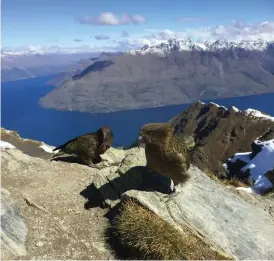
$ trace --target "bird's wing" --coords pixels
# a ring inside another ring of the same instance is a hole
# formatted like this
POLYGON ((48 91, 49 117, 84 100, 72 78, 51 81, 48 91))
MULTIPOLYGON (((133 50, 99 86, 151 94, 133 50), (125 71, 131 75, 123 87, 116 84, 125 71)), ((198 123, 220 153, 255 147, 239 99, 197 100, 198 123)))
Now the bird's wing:
POLYGON ((59 150, 63 151, 67 153, 77 153, 77 151, 81 150, 83 146, 88 145, 90 138, 90 136, 93 134, 86 134, 75 138, 56 148, 53 150, 59 150))
POLYGON ((191 149, 195 144, 194 138, 192 136, 184 134, 185 133, 178 133, 174 134, 174 136, 176 140, 183 141, 185 143, 188 150, 192 150, 191 149))
POLYGON ((187 147, 187 145, 184 140, 183 138, 182 140, 180 136, 180 138, 175 136, 172 141, 172 145, 174 149, 174 154, 176 154, 176 157, 174 159, 178 158, 181 162, 189 163, 190 161, 190 153, 187 147))

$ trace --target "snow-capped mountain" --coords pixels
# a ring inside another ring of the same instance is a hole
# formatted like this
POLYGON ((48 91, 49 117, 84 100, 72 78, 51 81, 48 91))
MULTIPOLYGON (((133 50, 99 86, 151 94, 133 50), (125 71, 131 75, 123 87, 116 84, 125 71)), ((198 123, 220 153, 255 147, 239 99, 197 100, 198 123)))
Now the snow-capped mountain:
POLYGON ((229 49, 233 49, 238 48, 248 50, 255 50, 262 51, 266 49, 271 45, 274 45, 274 42, 270 42, 264 41, 260 39, 252 41, 245 40, 238 42, 231 42, 218 40, 214 42, 204 41, 206 42, 194 42, 190 39, 184 40, 179 40, 175 38, 174 39, 170 39, 166 42, 164 42, 158 45, 151 46, 145 45, 139 49, 135 50, 130 50, 128 53, 133 55, 138 53, 139 54, 153 53, 164 54, 168 52, 175 51, 221 51, 229 49))

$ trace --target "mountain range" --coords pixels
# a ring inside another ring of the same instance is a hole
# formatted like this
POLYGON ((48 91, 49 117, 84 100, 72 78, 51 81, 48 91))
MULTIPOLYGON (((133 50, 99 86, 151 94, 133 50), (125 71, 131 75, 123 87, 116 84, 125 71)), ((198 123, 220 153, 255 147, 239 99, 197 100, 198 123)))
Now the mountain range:
POLYGON ((41 76, 52 75, 67 71, 71 66, 81 59, 85 59, 98 56, 99 52, 90 52, 84 51, 72 52, 72 53, 67 50, 62 51, 58 49, 31 49, 33 48, 19 51, 11 49, 5 49, 1 51, 1 81, 4 82, 20 80, 24 79, 33 78, 41 76))
POLYGON ((90 61, 90 65, 74 74, 70 74, 63 82, 59 79, 56 88, 41 99, 40 104, 45 107, 61 110, 67 110, 89 112, 95 113, 154 107, 176 104, 190 103, 194 101, 274 92, 274 42, 256 41, 243 41, 238 43, 221 41, 199 43, 195 43, 190 40, 183 40, 171 39, 166 43, 154 46, 144 46, 137 50, 133 50, 115 55, 111 54, 102 56, 90 61))

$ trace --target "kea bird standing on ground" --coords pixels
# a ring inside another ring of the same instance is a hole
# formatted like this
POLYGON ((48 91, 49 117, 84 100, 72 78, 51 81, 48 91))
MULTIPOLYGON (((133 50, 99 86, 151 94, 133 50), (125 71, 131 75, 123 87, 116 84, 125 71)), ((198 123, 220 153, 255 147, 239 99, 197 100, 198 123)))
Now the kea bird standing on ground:
POLYGON ((179 136, 173 134, 173 128, 171 124, 165 123, 150 123, 143 126, 140 131, 138 142, 138 147, 145 147, 145 151, 147 163, 147 167, 156 172, 171 179, 174 185, 169 194, 177 192, 175 186, 188 180, 189 176, 187 172, 190 166, 190 158, 188 149, 184 139, 179 136))
POLYGON ((103 126, 95 132, 82 135, 71 140, 60 146, 55 148, 53 151, 59 150, 59 152, 53 156, 55 158, 64 154, 73 154, 79 158, 85 165, 91 166, 101 161, 100 155, 105 153, 112 145, 113 141, 113 134, 111 128, 107 126, 103 126))

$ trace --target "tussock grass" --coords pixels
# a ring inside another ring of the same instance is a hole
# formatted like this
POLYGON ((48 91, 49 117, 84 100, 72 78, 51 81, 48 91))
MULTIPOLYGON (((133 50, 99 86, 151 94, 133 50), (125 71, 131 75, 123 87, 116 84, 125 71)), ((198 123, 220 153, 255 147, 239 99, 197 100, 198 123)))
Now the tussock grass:
POLYGON ((126 257, 131 259, 160 260, 195 260, 199 259, 206 260, 211 259, 224 260, 228 260, 228 258, 213 250, 200 239, 194 235, 188 230, 183 234, 161 218, 149 210, 132 200, 128 200, 123 203, 118 214, 114 219, 112 228, 116 239, 123 249, 123 252, 127 252, 129 256, 126 257))
POLYGON ((224 185, 230 185, 236 187, 248 187, 248 185, 246 184, 238 178, 236 177, 232 177, 228 179, 226 178, 218 178, 213 172, 208 169, 205 169, 204 172, 208 177, 217 182, 224 185))
POLYGON ((226 185, 230 185, 236 187, 248 187, 247 184, 246 184, 239 179, 235 177, 233 177, 229 179, 223 179, 221 182, 226 185))

